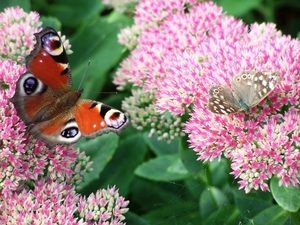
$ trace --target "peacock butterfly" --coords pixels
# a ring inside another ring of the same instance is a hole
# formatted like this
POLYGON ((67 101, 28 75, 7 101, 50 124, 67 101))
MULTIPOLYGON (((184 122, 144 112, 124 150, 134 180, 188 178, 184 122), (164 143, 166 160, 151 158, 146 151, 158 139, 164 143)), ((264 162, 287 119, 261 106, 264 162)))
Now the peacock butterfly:
POLYGON ((45 142, 48 146, 52 147, 58 144, 68 144, 76 142, 81 136, 89 138, 94 138, 104 133, 113 132, 119 134, 129 123, 128 118, 120 111, 100 102, 86 99, 79 99, 83 90, 71 91, 72 79, 67 56, 59 35, 53 28, 48 27, 35 34, 37 42, 32 51, 26 58, 26 63, 27 71, 21 76, 17 82, 16 91, 11 100, 15 107, 18 115, 30 128, 30 132, 37 138, 45 142))

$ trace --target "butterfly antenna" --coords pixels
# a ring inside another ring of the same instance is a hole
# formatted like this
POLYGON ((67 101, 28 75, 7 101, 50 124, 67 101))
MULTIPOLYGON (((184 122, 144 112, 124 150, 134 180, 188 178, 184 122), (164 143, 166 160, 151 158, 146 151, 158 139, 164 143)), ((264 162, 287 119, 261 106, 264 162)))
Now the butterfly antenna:
MULTIPOLYGON (((84 73, 80 82, 78 90, 80 90, 80 88, 86 75, 87 70, 90 65, 90 60, 89 60, 84 72, 84 73)), ((116 94, 119 92, 99 92, 102 94, 116 94)))
POLYGON ((79 91, 81 87, 84 79, 86 75, 87 70, 90 64, 90 60, 89 60, 84 72, 84 73, 80 82, 78 90, 79 88, 79 91))
POLYGON ((119 92, 100 92, 100 94, 117 94, 119 92))

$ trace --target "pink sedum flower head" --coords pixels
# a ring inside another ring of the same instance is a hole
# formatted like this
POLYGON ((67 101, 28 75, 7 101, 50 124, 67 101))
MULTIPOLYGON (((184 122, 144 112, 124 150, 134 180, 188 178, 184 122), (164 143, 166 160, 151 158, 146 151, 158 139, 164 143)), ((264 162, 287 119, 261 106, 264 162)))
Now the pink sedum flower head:
POLYGON ((80 198, 79 202, 78 209, 79 218, 86 222, 87 225, 101 224, 122 225, 126 225, 122 221, 126 218, 122 215, 128 211, 127 207, 130 201, 125 201, 124 198, 119 196, 118 191, 115 187, 109 188, 109 186, 107 190, 100 190, 95 193, 97 194, 92 194, 87 198, 80 198), (99 221, 98 223, 95 221, 99 221))
POLYGON ((42 220, 44 224, 84 224, 77 221, 77 219, 73 216, 76 211, 76 206, 75 202, 78 202, 79 196, 76 195, 74 189, 70 186, 63 183, 39 180, 35 185, 35 191, 24 189, 20 192, 16 192, 11 195, 9 200, 3 202, 1 207, 0 222, 1 224, 12 225, 18 224, 22 225, 29 224, 40 224, 42 220))
POLYGON ((132 96, 125 99, 122 106, 123 109, 128 111, 128 115, 131 119, 131 123, 137 130, 141 131, 148 128, 150 131, 148 135, 149 138, 155 135, 158 135, 158 140, 164 140, 169 142, 177 137, 184 136, 184 134, 182 131, 184 125, 181 118, 178 116, 172 116, 167 113, 163 114, 157 112, 153 103, 153 95, 150 93, 145 93, 138 89, 132 91, 132 96), (130 109, 134 108, 134 110, 130 109))
MULTIPOLYGON (((0 59, 9 59, 13 60, 18 63, 22 64, 24 61, 26 56, 29 55, 35 43, 35 38, 33 34, 41 30, 42 22, 39 21, 39 14, 35 12, 26 13, 22 8, 17 7, 13 8, 6 8, 0 15, 1 32, 0 33, 0 59)), ((70 54, 72 53, 68 40, 66 40, 65 36, 61 36, 61 38, 67 53, 70 54)))
MULTIPOLYGON (((141 99, 145 96, 153 95, 152 101, 147 108, 142 107, 143 103, 136 101, 134 105, 130 100, 130 106, 126 108, 127 113, 131 115, 134 121, 136 108, 139 108, 140 114, 147 115, 153 118, 159 118, 158 114, 164 114, 166 110, 170 112, 174 115, 166 116, 172 121, 177 121, 175 127, 171 129, 157 125, 153 122, 149 136, 157 134, 160 140, 171 140, 174 136, 182 136, 182 122, 178 120, 178 116, 190 111, 189 107, 193 102, 196 97, 194 90, 199 85, 194 81, 201 78, 194 77, 190 81, 190 77, 174 76, 181 60, 179 56, 186 51, 185 55, 210 36, 214 39, 222 37, 228 36, 224 27, 230 25, 235 35, 230 36, 232 41, 237 40, 243 34, 247 32, 247 27, 242 24, 242 22, 228 16, 222 15, 222 9, 216 6, 211 2, 200 4, 197 3, 186 12, 187 5, 194 2, 166 1, 159 2, 149 1, 143 1, 137 7, 135 20, 136 22, 131 29, 136 31, 136 27, 139 27, 140 33, 137 39, 136 38, 137 32, 132 32, 132 39, 127 35, 131 33, 127 29, 122 32, 123 36, 119 35, 119 41, 126 40, 137 40, 137 44, 133 50, 131 55, 121 63, 121 67, 117 72, 114 83, 118 85, 120 90, 126 88, 129 82, 142 88, 141 93, 141 99), (176 85, 177 82, 182 82, 186 84, 185 87, 178 87, 183 84, 176 85), (153 108, 152 113, 146 110, 148 107, 153 108)), ((194 74, 200 74, 201 68, 195 70, 186 63, 186 70, 194 74)), ((141 124, 150 124, 138 117, 139 122, 135 123, 133 121, 132 125, 139 129, 141 124)), ((199 57, 193 59, 198 65, 199 57)))
POLYGON ((138 42, 138 38, 140 31, 141 33, 142 26, 134 25, 131 27, 129 27, 122 29, 118 35, 118 41, 120 44, 125 46, 128 50, 132 50, 137 46, 138 42))
POLYGON ((15 61, 19 63, 22 63, 26 55, 30 54, 31 48, 35 42, 35 38, 32 34, 37 32, 40 28, 42 23, 39 21, 39 17, 38 13, 34 12, 27 13, 22 9, 18 7, 13 8, 6 8, 0 15, 1 32, 0 33, 0 58, 5 59, 10 59, 15 61))
MULTIPOLYGON (((24 123, 19 119, 13 106, 9 99, 14 95, 16 83, 20 75, 26 71, 25 65, 21 66, 17 62, 12 60, 20 57, 25 58, 27 51, 20 52, 16 51, 19 47, 20 42, 16 41, 11 43, 11 52, 5 56, 13 59, 0 59, 0 81, 1 85, 0 92, 0 112, 1 128, 0 133, 1 137, 0 160, 0 193, 6 198, 15 191, 23 187, 24 183, 29 179, 34 181, 38 180, 39 176, 50 177, 54 180, 71 180, 73 173, 70 166, 73 166, 78 155, 78 151, 69 148, 58 147, 50 150, 40 141, 35 140, 27 132, 24 123)), ((38 24, 42 24, 38 20, 39 16, 35 13, 26 14, 22 9, 18 8, 7 8, 5 12, 0 14, 0 18, 7 23, 3 28, 3 32, 8 32, 0 34, 8 38, 17 36, 21 40, 25 40, 27 35, 29 37, 34 37, 33 33, 40 29, 38 24), (19 31, 18 35, 12 36, 14 30, 19 31), (30 33, 22 33, 27 30, 30 33), (37 26, 33 29, 33 24, 37 26)), ((30 51, 34 44, 33 42, 23 42, 23 48, 30 51)))
POLYGON ((267 43, 263 38, 262 44, 257 43, 260 37, 256 38, 251 31, 248 37, 244 36, 245 40, 251 40, 247 44, 242 40, 233 44, 222 41, 212 41, 208 43, 204 43, 195 50, 196 54, 205 55, 208 60, 201 64, 206 73, 203 73, 198 96, 195 102, 194 111, 184 130, 189 134, 191 146, 199 154, 199 160, 212 160, 224 155, 232 160, 232 167, 235 177, 241 179, 239 186, 249 192, 252 188, 257 189, 268 190, 267 181, 274 175, 279 176, 281 184, 298 186, 299 175, 299 166, 297 162, 300 156, 298 152, 298 143, 291 138, 297 136, 299 131, 297 123, 299 116, 296 109, 298 105, 298 86, 299 56, 300 42, 285 36, 274 36, 273 27, 263 24, 267 34, 271 34, 267 43), (234 74, 244 70, 267 71, 280 71, 281 79, 279 83, 266 99, 248 112, 229 115, 220 115, 212 113, 206 107, 209 95, 200 93, 207 93, 210 86, 214 84, 230 84, 230 79, 234 74), (288 103, 293 107, 287 108, 288 103), (220 66, 212 68, 215 64, 220 66), (293 159, 289 158, 292 153, 293 159), (223 62, 233 62, 228 64, 223 62))
MULTIPOLYGON (((152 96, 152 102, 147 102, 153 112, 146 111, 150 117, 169 112, 172 118, 188 115, 190 119, 186 122, 184 131, 189 137, 190 146, 198 155, 200 160, 207 161, 224 156, 232 160, 232 173, 239 181, 240 185, 247 193, 252 189, 270 190, 267 182, 275 175, 280 178, 280 185, 299 185, 299 131, 297 123, 300 119, 297 110, 299 106, 299 79, 300 41, 281 34, 276 28, 274 24, 253 24, 248 27, 239 20, 222 13, 222 8, 218 7, 211 2, 200 3, 196 1, 173 1, 161 2, 146 0, 138 4, 134 26, 140 26, 140 33, 136 39, 137 43, 130 56, 123 61, 115 79, 120 89, 133 85, 138 87, 141 94, 137 95, 133 92, 133 96, 125 100, 123 109, 129 114, 139 108, 139 115, 143 115, 147 108, 138 107, 143 101, 134 96, 152 96), (231 80, 233 76, 242 71, 267 71, 280 73, 280 80, 271 93, 256 106, 245 112, 227 115, 213 114, 207 107, 209 97, 209 89, 214 85, 226 85, 231 87, 231 80), (138 99, 132 104, 132 98, 138 99)), ((137 123, 132 124, 140 130, 146 118, 137 123)))
POLYGON ((125 223, 121 222, 126 218, 122 215, 128 211, 127 206, 129 202, 124 200, 124 198, 119 196, 118 191, 114 187, 97 191, 97 194, 92 194, 86 198, 85 197, 81 197, 75 192, 74 187, 63 182, 58 182, 39 180, 35 185, 35 190, 24 189, 19 192, 15 192, 11 195, 9 200, 1 202, 0 209, 1 209, 0 218, 0 223, 2 224, 11 225, 40 224, 42 220, 42 224, 78 225, 94 225, 98 224, 119 225, 124 225, 125 223))

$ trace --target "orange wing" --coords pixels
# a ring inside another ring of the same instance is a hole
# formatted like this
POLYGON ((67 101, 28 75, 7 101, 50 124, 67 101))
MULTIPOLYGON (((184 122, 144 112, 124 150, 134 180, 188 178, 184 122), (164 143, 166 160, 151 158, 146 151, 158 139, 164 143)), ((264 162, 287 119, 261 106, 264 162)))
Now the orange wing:
POLYGON ((71 92, 71 76, 68 61, 65 50, 57 33, 54 29, 48 27, 35 35, 37 40, 36 44, 30 55, 26 57, 26 64, 28 71, 19 78, 15 95, 11 100, 15 107, 20 118, 28 125, 30 125, 30 132, 37 138, 42 140, 50 146, 61 144, 68 144, 76 142, 81 136, 93 138, 103 133, 112 132, 119 134, 121 130, 129 124, 128 118, 120 111, 99 102, 88 100, 78 100, 81 94, 82 90, 71 92))
POLYGON ((128 119, 125 114, 120 111, 102 103, 90 100, 84 99, 80 99, 77 103, 75 108, 73 112, 75 119, 77 123, 82 136, 86 137, 93 138, 104 133, 113 132, 119 134, 123 128, 127 126, 129 123, 128 119))
POLYGON ((59 144, 66 144, 75 143, 81 136, 90 138, 94 138, 104 133, 113 132, 119 134, 125 127, 129 125, 129 121, 125 114, 120 111, 102 103, 90 100, 79 100, 76 105, 68 111, 64 111, 51 120, 35 124, 32 128, 31 131, 37 138, 42 140, 50 146, 53 146, 59 144))
POLYGON ((47 28, 36 34, 35 34, 37 42, 34 47, 34 49, 31 54, 26 57, 26 65, 29 72, 30 72, 43 83, 50 88, 55 91, 62 92, 67 92, 71 90, 71 77, 69 65, 67 56, 64 48, 60 38, 56 31, 48 26, 47 28))
POLYGON ((17 83, 16 92, 11 100, 16 108, 19 116, 27 125, 33 123, 49 119, 44 115, 57 114, 57 112, 48 112, 52 107, 53 103, 62 96, 71 91, 71 76, 68 61, 65 50, 57 33, 54 29, 48 27, 35 35, 37 41, 31 54, 26 57, 27 72, 20 77, 17 83))

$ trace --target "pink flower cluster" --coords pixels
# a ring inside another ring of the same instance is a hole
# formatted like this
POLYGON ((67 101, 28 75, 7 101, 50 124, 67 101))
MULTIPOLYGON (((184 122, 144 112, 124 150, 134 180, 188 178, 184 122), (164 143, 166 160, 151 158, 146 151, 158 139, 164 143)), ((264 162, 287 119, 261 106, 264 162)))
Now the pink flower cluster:
POLYGON ((96 195, 92 194, 87 198, 79 196, 75 191, 74 187, 63 182, 57 182, 40 180, 35 183, 35 190, 30 190, 24 189, 18 192, 14 192, 10 197, 9 201, 4 201, 0 207, 1 211, 0 218, 0 223, 8 225, 42 224, 81 225, 98 225, 102 224, 121 225, 125 223, 120 222, 125 219, 123 214, 129 210, 125 208, 128 204, 128 201, 125 201, 123 197, 119 197, 118 190, 114 187, 97 191, 96 195))
MULTIPOLYGON (((129 202, 120 197, 115 187, 104 190, 99 190, 96 195, 91 195, 86 198, 76 193, 76 189, 80 187, 85 172, 90 170, 91 163, 84 153, 80 153, 72 147, 58 146, 51 149, 45 146, 43 142, 36 140, 26 131, 26 127, 17 115, 13 105, 9 100, 14 94, 17 80, 26 70, 25 65, 19 65, 31 51, 35 42, 33 34, 41 29, 38 13, 27 13, 18 8, 9 8, 0 14, 1 31, 0 38, 0 135, 0 224, 14 225, 19 224, 42 224, 79 224, 83 225, 102 224, 123 224, 124 214, 128 210, 127 206, 129 202), (91 218, 90 214, 97 215, 91 218), (93 203, 93 208, 88 207, 93 203)), ((70 53, 68 41, 63 38, 66 48, 70 53)))
POLYGON ((1 27, 0 30, 0 57, 4 59, 10 59, 15 61, 19 63, 22 63, 26 55, 30 54, 30 47, 34 45, 35 41, 34 36, 30 36, 25 34, 32 33, 36 33, 40 27, 42 23, 38 21, 39 17, 38 13, 32 12, 25 16, 23 9, 17 7, 15 8, 9 8, 5 9, 4 13, 0 14, 1 27), (22 24, 22 26, 19 25, 22 24))
MULTIPOLYGON (((128 208, 124 208, 128 205, 129 201, 125 201, 124 198, 119 196, 118 190, 114 187, 105 190, 101 190, 96 192, 96 194, 92 194, 87 198, 81 197, 79 201, 78 206, 77 212, 80 218, 83 218, 87 225, 98 224, 93 221, 105 221, 105 224, 118 225, 122 225, 125 223, 119 222, 126 218, 122 215, 128 211, 128 208)), ((99 225, 104 223, 98 223, 99 225)))
MULTIPOLYGON (((299 95, 300 44, 299 40, 283 35, 276 29, 274 24, 254 24, 247 26, 241 21, 222 13, 222 9, 211 2, 200 3, 192 0, 159 2, 152 0, 144 0, 137 6, 134 29, 131 33, 127 30, 119 35, 121 44, 124 40, 135 40, 130 56, 123 61, 114 82, 119 85, 121 90, 132 84, 136 90, 132 93, 139 91, 141 100, 146 94, 153 97, 146 107, 152 105, 156 118, 158 114, 165 115, 167 111, 175 118, 189 116, 189 120, 185 124, 183 130, 189 137, 190 146, 198 155, 200 160, 207 161, 224 156, 232 160, 232 174, 239 180, 240 188, 244 188, 246 192, 255 189, 269 190, 267 183, 274 174, 280 178, 280 184, 298 186, 300 176, 299 127, 297 122, 300 118, 298 110, 299 104, 299 95), (279 83, 266 99, 248 112, 226 115, 215 114, 208 110, 207 105, 209 98, 208 91, 212 85, 230 85, 231 78, 236 74, 244 70, 263 71, 280 71, 281 79, 279 83), (129 34, 135 35, 130 39, 129 34), (139 31, 138 36, 136 26, 139 31)), ((123 104, 125 109, 129 115, 136 111, 137 106, 143 105, 138 101, 131 102, 129 97, 123 104)), ((144 123, 141 118, 131 117, 133 124, 138 127, 144 123)), ((140 108, 138 110, 147 112, 147 108, 140 108)))

